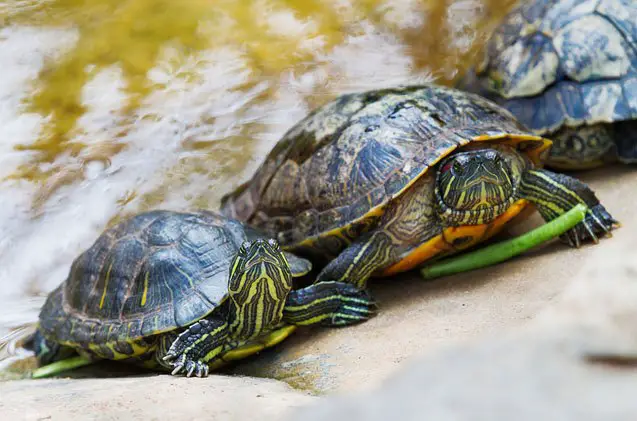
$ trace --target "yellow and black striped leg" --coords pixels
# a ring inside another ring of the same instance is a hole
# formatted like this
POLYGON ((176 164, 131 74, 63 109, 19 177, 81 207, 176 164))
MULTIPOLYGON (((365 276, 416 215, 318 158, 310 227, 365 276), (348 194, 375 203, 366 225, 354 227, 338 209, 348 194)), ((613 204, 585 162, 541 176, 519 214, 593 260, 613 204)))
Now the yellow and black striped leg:
POLYGON ((571 247, 578 247, 582 241, 591 240, 598 243, 598 236, 609 235, 611 231, 618 223, 599 201, 594 192, 584 183, 572 177, 566 175, 538 169, 528 171, 523 174, 519 188, 520 196, 534 203, 542 216, 547 221, 551 221, 580 203, 586 204, 589 208, 588 213, 583 221, 565 234, 563 238, 571 247))
MULTIPOLYGON (((190 326, 175 338, 171 336, 161 337, 160 341, 172 341, 165 355, 156 358, 171 366, 173 376, 183 371, 189 377, 195 374, 199 377, 208 376, 209 364, 221 356, 228 341, 229 331, 227 321, 220 319, 209 318, 211 319, 202 319, 190 326)), ((158 351, 159 354, 165 347, 160 344, 158 351)))
POLYGON ((386 267, 395 260, 395 246, 390 237, 386 232, 379 230, 362 237, 345 249, 320 272, 317 278, 317 282, 336 281, 348 283, 355 285, 361 290, 365 289, 368 280, 372 274, 380 268, 386 267))
POLYGON ((323 281, 302 289, 291 291, 287 299, 283 314, 284 321, 291 324, 300 325, 346 326, 367 320, 373 315, 376 306, 369 293, 364 290, 359 290, 356 286, 347 283, 332 281, 323 281))

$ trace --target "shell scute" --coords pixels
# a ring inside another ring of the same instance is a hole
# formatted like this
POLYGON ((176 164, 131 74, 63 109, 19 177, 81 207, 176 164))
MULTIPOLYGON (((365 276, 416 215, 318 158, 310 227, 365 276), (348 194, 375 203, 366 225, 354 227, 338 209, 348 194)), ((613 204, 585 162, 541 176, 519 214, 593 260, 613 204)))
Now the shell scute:
POLYGON ((602 82, 588 83, 582 86, 582 93, 584 105, 589 111, 590 114, 596 116, 596 121, 607 122, 612 122, 615 115, 615 111, 617 104, 622 98, 621 86, 617 83, 602 82))
MULTIPOLYGON (((510 136, 530 136, 509 112, 478 96, 434 85, 421 85, 349 95, 344 98, 357 104, 355 113, 328 137, 313 140, 311 126, 323 127, 314 118, 339 108, 346 108, 342 98, 313 112, 310 119, 302 120, 285 135, 249 182, 240 189, 222 199, 222 211, 229 216, 237 216, 277 237, 280 242, 290 249, 302 253, 320 249, 323 255, 337 253, 356 236, 373 226, 382 215, 387 204, 398 197, 435 164, 454 150, 475 140, 511 141, 510 136), (289 173, 283 167, 288 160, 298 164, 295 183, 305 186, 305 190, 291 186, 289 173), (279 200, 283 190, 287 190, 285 203, 279 200), (296 155, 303 149, 303 161, 296 155), (260 192, 261 186, 268 186, 260 192)), ((540 164, 538 156, 533 155, 533 162, 540 164)))
MULTIPOLYGON (((559 101, 565 113, 565 121, 569 124, 574 125, 579 124, 589 117, 587 109, 584 105, 580 85, 575 82, 565 82, 552 89, 560 92, 553 95, 559 99, 559 101)), ((535 126, 537 126, 542 124, 536 124, 535 126)))
POLYGON ((623 34, 626 38, 633 51, 637 50, 637 7, 635 7, 633 0, 601 0, 596 8, 597 12, 615 25, 623 34))
MULTIPOLYGON (((245 233, 235 227, 225 218, 210 212, 182 213, 163 211, 154 211, 137 215, 109 228, 83 253, 73 263, 68 279, 50 294, 40 314, 40 328, 63 343, 74 344, 86 349, 105 343, 126 343, 192 323, 214 310, 227 295, 227 279, 230 262, 245 233)), ((121 355, 127 355, 128 349, 122 349, 121 355)))
POLYGON ((551 8, 551 2, 547 2, 544 10, 544 14, 538 16, 538 29, 542 32, 552 34, 557 33, 560 29, 577 20, 583 17, 592 15, 598 6, 600 0, 562 0, 555 3, 551 8))
POLYGON ((553 43, 558 54, 562 71, 570 79, 582 82, 590 80, 618 78, 626 74, 630 65, 630 60, 627 53, 629 49, 622 35, 612 23, 599 15, 587 15, 570 23, 556 33, 553 39, 553 43), (590 28, 596 28, 592 32, 590 28))
POLYGON ((637 119, 637 95, 633 94, 637 91, 637 77, 627 79, 622 82, 622 88, 623 96, 630 110, 630 114, 633 118, 637 119))
POLYGON ((465 87, 495 100, 513 113, 524 124, 538 134, 551 132, 564 126, 574 127, 599 123, 624 121, 636 118, 632 104, 636 91, 625 89, 637 75, 637 2, 630 0, 536 0, 522 3, 507 16, 488 42, 483 60, 476 66, 477 78, 468 77, 465 87), (599 104, 589 109, 590 104, 599 104), (617 89, 618 83, 623 89, 617 89), (538 109, 546 110, 538 113, 538 109))

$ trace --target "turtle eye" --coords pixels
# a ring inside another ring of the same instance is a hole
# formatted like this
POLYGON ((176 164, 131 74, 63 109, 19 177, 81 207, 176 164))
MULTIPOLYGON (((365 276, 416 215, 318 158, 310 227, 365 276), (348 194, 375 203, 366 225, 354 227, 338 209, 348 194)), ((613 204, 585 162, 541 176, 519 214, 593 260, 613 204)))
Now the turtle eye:
POLYGON ((273 239, 269 239, 268 242, 268 243, 273 250, 277 251, 280 249, 279 245, 277 241, 273 239))
POLYGON ((241 244, 241 245, 238 252, 240 256, 241 256, 245 257, 247 253, 248 248, 250 244, 248 241, 246 241, 241 244))
POLYGON ((452 168, 452 173, 455 175, 459 176, 463 174, 464 172, 464 166, 458 161, 454 161, 452 168))

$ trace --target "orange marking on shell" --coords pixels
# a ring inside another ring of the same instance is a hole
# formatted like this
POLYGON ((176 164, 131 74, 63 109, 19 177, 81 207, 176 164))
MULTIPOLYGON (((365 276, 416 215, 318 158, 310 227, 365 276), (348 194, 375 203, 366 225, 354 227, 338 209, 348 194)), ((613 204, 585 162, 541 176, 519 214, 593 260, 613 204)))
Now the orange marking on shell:
POLYGON ((481 142, 487 142, 492 141, 495 143, 503 143, 501 139, 507 139, 504 143, 512 146, 516 146, 520 143, 527 141, 535 141, 543 143, 537 147, 530 150, 520 151, 524 154, 529 157, 535 166, 541 168, 553 143, 552 140, 535 135, 511 134, 502 134, 500 135, 482 135, 472 138, 472 141, 481 142))

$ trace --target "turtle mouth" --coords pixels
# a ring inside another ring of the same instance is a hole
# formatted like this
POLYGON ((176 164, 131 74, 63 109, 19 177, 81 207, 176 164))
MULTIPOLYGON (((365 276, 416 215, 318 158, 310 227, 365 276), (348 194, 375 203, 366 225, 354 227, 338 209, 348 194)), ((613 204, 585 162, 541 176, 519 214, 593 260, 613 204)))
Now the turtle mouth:
POLYGON ((495 177, 487 175, 480 175, 480 176, 466 184, 467 185, 463 188, 467 190, 468 190, 475 186, 480 184, 483 183, 488 185, 489 184, 496 186, 501 186, 504 184, 503 181, 495 177))
POLYGON ((267 256, 261 256, 255 257, 248 262, 247 262, 245 266, 245 270, 247 270, 253 267, 258 266, 275 265, 279 265, 277 261, 271 257, 266 255, 267 256))

